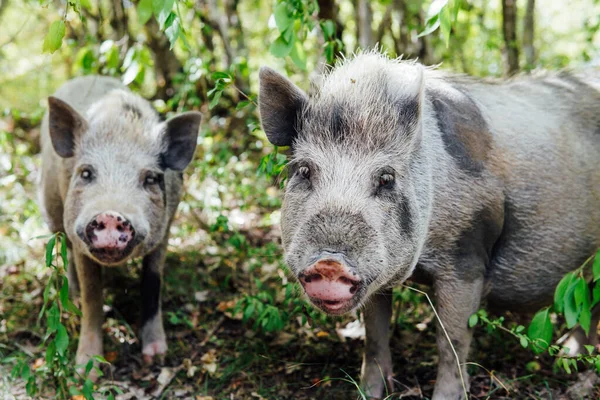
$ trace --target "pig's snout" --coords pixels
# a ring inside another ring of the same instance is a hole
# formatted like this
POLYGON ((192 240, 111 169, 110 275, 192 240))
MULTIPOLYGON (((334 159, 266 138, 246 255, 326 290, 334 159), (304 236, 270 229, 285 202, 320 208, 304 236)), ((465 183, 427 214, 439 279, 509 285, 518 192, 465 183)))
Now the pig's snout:
POLYGON ((326 258, 318 261, 301 274, 299 278, 307 294, 313 302, 327 312, 334 314, 339 314, 347 311, 354 303, 353 299, 358 291, 361 284, 361 278, 342 262, 330 258, 326 258))
POLYGON ((136 232, 130 221, 120 214, 113 211, 109 211, 95 215, 85 228, 85 238, 93 255, 101 261, 112 263, 117 262, 125 258, 131 252, 136 232))

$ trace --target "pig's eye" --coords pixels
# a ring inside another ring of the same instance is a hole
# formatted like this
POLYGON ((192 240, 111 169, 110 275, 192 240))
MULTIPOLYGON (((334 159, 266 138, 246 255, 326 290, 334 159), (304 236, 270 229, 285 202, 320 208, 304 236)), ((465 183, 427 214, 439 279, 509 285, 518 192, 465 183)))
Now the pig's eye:
POLYGON ((389 173, 384 173, 380 176, 379 181, 379 186, 383 188, 391 187, 393 184, 395 179, 394 175, 393 175, 389 173))
POLYGON ((147 185, 154 185, 158 183, 158 179, 157 176, 153 175, 148 175, 145 179, 144 184, 147 185))
POLYGON ((305 179, 309 179, 310 177, 310 170, 307 166, 303 166, 298 169, 298 173, 301 174, 299 175, 305 179))
POLYGON ((88 168, 83 168, 80 173, 80 177, 84 180, 89 182, 90 181, 92 180, 92 171, 88 168))

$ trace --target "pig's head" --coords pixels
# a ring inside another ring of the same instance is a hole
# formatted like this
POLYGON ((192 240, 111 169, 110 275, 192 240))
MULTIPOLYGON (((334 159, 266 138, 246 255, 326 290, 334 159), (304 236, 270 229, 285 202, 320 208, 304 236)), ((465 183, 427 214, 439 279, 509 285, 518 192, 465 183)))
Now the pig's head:
POLYGON ((165 174, 169 170, 182 171, 192 159, 195 150, 201 114, 196 112, 188 112, 161 123, 158 115, 148 102, 124 90, 117 90, 109 93, 89 108, 85 117, 65 102, 55 97, 49 97, 49 131, 54 150, 61 157, 71 175, 67 177, 67 193, 64 205, 64 224, 66 232, 73 244, 91 258, 104 265, 119 265, 129 258, 147 253, 163 240, 170 217, 167 207, 167 198, 171 196, 165 174))
POLYGON ((282 214, 282 234, 287 263, 313 304, 329 314, 342 314, 364 303, 372 293, 391 283, 406 280, 413 271, 426 236, 430 203, 430 173, 426 166, 422 144, 423 74, 423 67, 417 64, 391 61, 378 54, 364 54, 344 63, 326 76, 314 95, 308 96, 283 76, 267 68, 260 69, 260 112, 263 129, 271 143, 277 146, 290 146, 291 156, 282 214))

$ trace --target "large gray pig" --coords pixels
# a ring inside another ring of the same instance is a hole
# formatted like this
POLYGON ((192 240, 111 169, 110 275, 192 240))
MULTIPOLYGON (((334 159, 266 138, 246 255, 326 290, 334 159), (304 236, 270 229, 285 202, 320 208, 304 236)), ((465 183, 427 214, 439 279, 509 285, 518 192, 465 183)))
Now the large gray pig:
POLYGON ((121 265, 133 257, 143 257, 141 343, 145 361, 151 362, 153 357, 164 355, 167 347, 160 306, 161 276, 165 258, 169 228, 178 205, 182 189, 182 172, 193 158, 201 116, 199 112, 188 112, 162 122, 158 114, 147 101, 129 91, 115 78, 92 76, 72 80, 63 85, 48 101, 49 107, 43 121, 41 134, 42 166, 40 185, 41 206, 47 223, 53 232, 65 231, 70 245, 69 280, 72 286, 79 282, 83 315, 76 359, 78 365, 87 362, 91 356, 103 353, 101 326, 103 322, 102 267, 121 265))
MULTIPOLYGON (((585 77, 564 73, 518 78, 505 82, 488 82, 439 72, 414 62, 392 60, 375 52, 365 52, 345 61, 326 74, 314 94, 308 96, 280 74, 265 67, 260 72, 260 111, 263 129, 272 144, 292 148, 282 214, 282 237, 286 261, 312 303, 328 314, 338 315, 364 305, 366 328, 366 350, 363 362, 361 383, 371 397, 381 397, 391 387, 392 368, 388 332, 392 312, 390 288, 410 278, 434 285, 437 310, 463 366, 462 375, 466 377, 465 364, 472 336, 467 321, 485 299, 496 308, 519 311, 534 310, 552 302, 554 288, 565 273, 576 268, 600 246, 600 74, 585 77)), ((439 365, 433 398, 439 400, 464 398, 461 373, 448 339, 438 326, 439 365)))

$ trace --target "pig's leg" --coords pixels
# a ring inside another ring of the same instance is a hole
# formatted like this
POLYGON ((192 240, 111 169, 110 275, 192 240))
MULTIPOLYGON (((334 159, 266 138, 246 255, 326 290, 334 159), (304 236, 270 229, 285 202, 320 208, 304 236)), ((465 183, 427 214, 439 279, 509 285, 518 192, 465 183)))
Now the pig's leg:
POLYGON ((142 307, 142 325, 141 334, 143 358, 146 363, 152 363, 154 356, 163 357, 167 350, 167 346, 166 337, 163 326, 160 300, 162 272, 166 254, 166 241, 143 258, 142 285, 141 291, 143 304, 142 307))
MULTIPOLYGON (((471 315, 476 312, 479 306, 483 287, 483 278, 476 278, 469 280, 461 280, 449 277, 443 277, 435 282, 435 292, 437 301, 436 308, 439 316, 453 345, 461 365, 462 375, 468 393, 469 381, 465 364, 472 337, 472 330, 468 326, 468 320, 471 315)), ((464 390, 455 354, 444 331, 438 323, 437 332, 437 342, 439 354, 439 361, 437 377, 434 391, 433 400, 453 400, 464 399, 464 390)))
POLYGON ((382 398, 393 391, 392 368, 392 363, 389 345, 390 336, 389 334, 390 320, 392 313, 392 290, 390 289, 379 293, 374 294, 364 308, 364 314, 366 329, 366 343, 361 372, 361 386, 369 398, 382 398))
MULTIPOLYGON (((85 256, 74 251, 74 260, 80 283, 82 316, 80 334, 76 358, 76 364, 86 364, 93 355, 103 355, 102 327, 103 319, 102 267, 85 256)), ((92 378, 96 377, 94 370, 90 373, 92 378)))

